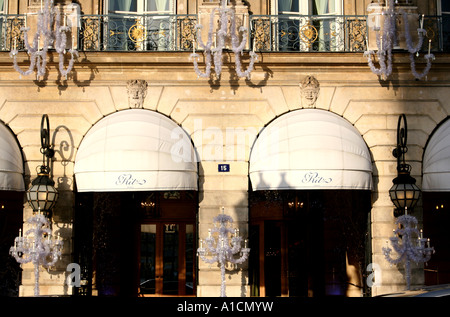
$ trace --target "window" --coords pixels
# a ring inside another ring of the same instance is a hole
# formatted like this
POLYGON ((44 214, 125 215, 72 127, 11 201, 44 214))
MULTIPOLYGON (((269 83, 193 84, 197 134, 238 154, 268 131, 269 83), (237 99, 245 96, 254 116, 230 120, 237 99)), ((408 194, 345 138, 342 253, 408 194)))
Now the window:
POLYGON ((108 0, 107 5, 106 12, 111 15, 108 19, 108 48, 115 50, 166 50, 170 48, 174 24, 174 17, 172 16, 175 12, 175 0, 108 0))
POLYGON ((322 51, 331 51, 342 50, 341 46, 344 42, 341 38, 344 34, 341 25, 343 23, 342 18, 336 17, 342 14, 342 0, 272 0, 273 13, 277 15, 282 15, 286 17, 279 17, 278 34, 279 48, 283 50, 322 51))
POLYGON ((109 5, 108 12, 113 13, 138 12, 137 11, 137 0, 109 0, 109 5))
POLYGON ((109 0, 108 13, 141 13, 152 13, 156 14, 167 13, 174 13, 174 0, 109 0))
MULTIPOLYGON (((1 14, 0 21, 0 34, 1 38, 0 43, 0 49, 2 50, 6 50, 6 49, 10 50, 13 48, 14 38, 17 43, 18 38, 16 34, 16 36, 12 36, 8 33, 8 29, 11 28, 10 24, 15 23, 11 20, 7 19, 7 16, 2 16, 7 14, 7 0, 0 0, 0 16, 1 14), (9 46, 7 49, 8 43, 9 41, 9 46)), ((22 25, 18 25, 18 28, 22 27, 22 25)), ((16 18, 16 23, 18 22, 16 18)))
POLYGON ((444 2, 441 2, 441 6, 442 14, 450 14, 450 2, 446 1, 442 1, 444 2))
POLYGON ((450 2, 445 0, 438 0, 438 15, 440 15, 442 19, 442 39, 443 47, 444 51, 449 51, 450 49, 449 39, 450 37, 450 2))
POLYGON ((277 7, 276 9, 278 14, 289 14, 300 13, 304 15, 340 15, 342 12, 342 0, 310 0, 306 1, 300 0, 277 0, 277 7))
POLYGON ((428 262, 424 269, 425 281, 425 285, 445 284, 450 283, 450 252, 438 252, 438 250, 450 250, 450 238, 448 234, 447 224, 450 222, 450 196, 448 191, 434 192, 427 192, 423 192, 423 227, 424 235, 431 240, 431 244, 436 251, 428 262))
POLYGON ((22 192, 0 190, 0 260, 2 264, 2 268, 0 271, 0 296, 19 296, 19 286, 21 283, 21 266, 13 257, 9 255, 9 249, 22 226, 23 222, 23 203, 24 193, 22 192))
POLYGON ((146 10, 147 12, 156 13, 160 13, 164 12, 165 13, 173 13, 173 8, 174 4, 173 1, 167 0, 150 0, 148 1, 147 2, 146 10))
POLYGON ((7 0, 0 0, 0 14, 6 14, 7 12, 7 0))

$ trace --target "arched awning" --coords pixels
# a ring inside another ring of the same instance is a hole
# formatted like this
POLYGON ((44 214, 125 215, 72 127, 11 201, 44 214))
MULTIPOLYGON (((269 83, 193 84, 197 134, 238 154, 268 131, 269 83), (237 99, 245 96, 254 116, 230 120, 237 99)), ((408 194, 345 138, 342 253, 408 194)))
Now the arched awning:
POLYGON ((450 120, 448 120, 438 128, 429 140, 424 153, 423 162, 423 176, 422 191, 429 191, 427 192, 436 191, 450 191, 450 120))
POLYGON ((15 191, 25 191, 24 180, 23 158, 16 139, 9 129, 4 125, 0 123, 0 190, 15 191))
POLYGON ((170 119, 163 115, 153 111, 141 109, 131 109, 118 112, 103 118, 91 128, 82 141, 77 153, 74 170, 78 191, 83 192, 134 191, 182 190, 197 190, 197 159, 190 138, 183 129, 170 119))
POLYGON ((253 190, 313 189, 355 189, 372 190, 372 163, 368 148, 358 131, 347 121, 341 117, 328 111, 316 109, 303 109, 290 112, 277 118, 262 130, 255 143, 251 153, 249 174, 253 190))

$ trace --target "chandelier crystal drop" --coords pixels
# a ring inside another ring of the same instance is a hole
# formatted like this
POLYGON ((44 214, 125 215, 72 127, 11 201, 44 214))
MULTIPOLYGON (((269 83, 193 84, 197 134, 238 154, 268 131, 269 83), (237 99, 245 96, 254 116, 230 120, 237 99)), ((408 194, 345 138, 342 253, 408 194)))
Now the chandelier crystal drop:
POLYGON ((38 80, 46 74, 47 59, 48 49, 53 47, 59 56, 59 71, 61 75, 67 79, 67 75, 71 72, 75 61, 75 57, 78 57, 78 52, 74 48, 74 42, 72 38, 72 47, 68 51, 71 56, 67 68, 64 65, 64 57, 66 53, 67 36, 66 32, 70 31, 70 27, 65 25, 61 26, 61 17, 60 10, 53 5, 53 0, 44 0, 44 5, 41 0, 41 8, 37 15, 37 30, 33 39, 32 45, 29 44, 28 37, 29 26, 19 29, 24 32, 24 44, 30 59, 30 64, 28 69, 24 72, 19 66, 17 60, 18 50, 16 40, 15 40, 13 48, 10 53, 10 57, 13 58, 14 69, 22 75, 27 76, 36 71, 36 79, 38 80))
POLYGON ((214 64, 214 71, 216 78, 220 78, 223 64, 223 52, 226 48, 225 43, 227 37, 231 37, 231 50, 234 54, 235 58, 235 70, 238 77, 245 77, 249 79, 254 66, 255 61, 258 59, 258 55, 253 51, 249 51, 250 60, 247 68, 244 72, 242 69, 241 57, 247 43, 248 29, 242 25, 239 29, 243 39, 239 42, 239 36, 236 32, 236 17, 235 10, 227 7, 227 0, 221 0, 220 6, 212 9, 210 16, 208 35, 206 44, 202 41, 201 32, 203 26, 199 24, 196 25, 197 40, 193 42, 193 53, 189 56, 193 62, 195 72, 199 77, 206 78, 210 78, 212 65, 214 64), (203 54, 205 58, 205 72, 201 71, 198 64, 200 55, 194 51, 197 44, 203 50, 203 54), (219 17, 219 29, 214 33, 214 18, 218 10, 219 17), (228 33, 228 22, 230 26, 228 33), (212 37, 215 36, 214 42, 212 37))
POLYGON ((364 51, 364 56, 368 58, 368 64, 372 72, 385 80, 391 75, 393 68, 393 55, 392 51, 396 42, 396 21, 401 16, 404 27, 404 34, 407 50, 409 53, 411 72, 416 79, 421 79, 425 77, 431 68, 435 56, 430 52, 431 48, 431 41, 429 39, 428 54, 424 55, 427 65, 420 74, 416 69, 415 60, 415 56, 419 56, 419 50, 421 49, 426 31, 423 27, 424 16, 422 15, 420 28, 417 29, 418 35, 418 42, 414 44, 411 37, 408 20, 408 13, 401 9, 395 10, 394 5, 394 0, 387 0, 386 7, 382 10, 381 14, 384 18, 384 23, 382 27, 378 25, 373 26, 371 31, 375 31, 377 51, 371 50, 364 51), (379 64, 378 69, 374 64, 374 56, 376 56, 379 64))

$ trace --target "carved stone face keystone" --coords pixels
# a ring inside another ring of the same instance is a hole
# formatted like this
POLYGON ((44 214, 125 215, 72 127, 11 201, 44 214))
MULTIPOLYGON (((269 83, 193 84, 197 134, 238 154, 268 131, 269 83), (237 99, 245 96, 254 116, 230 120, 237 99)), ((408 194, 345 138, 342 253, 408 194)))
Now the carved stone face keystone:
POLYGON ((132 107, 137 108, 141 108, 143 107, 143 103, 147 93, 147 89, 148 83, 144 80, 129 80, 127 83, 127 89, 129 102, 129 106, 132 107))
POLYGON ((320 89, 320 85, 318 81, 314 76, 310 75, 308 75, 300 82, 301 94, 302 98, 306 104, 305 105, 305 106, 310 107, 314 105, 318 97, 320 89))

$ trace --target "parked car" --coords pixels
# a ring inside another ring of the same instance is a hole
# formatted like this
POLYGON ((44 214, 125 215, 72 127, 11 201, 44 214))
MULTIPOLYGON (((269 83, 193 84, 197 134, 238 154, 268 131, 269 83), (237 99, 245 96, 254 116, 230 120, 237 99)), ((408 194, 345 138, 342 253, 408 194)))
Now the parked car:
POLYGON ((440 285, 436 285, 419 287, 411 290, 406 290, 402 292, 385 294, 376 297, 450 297, 450 284, 442 284, 440 285))

